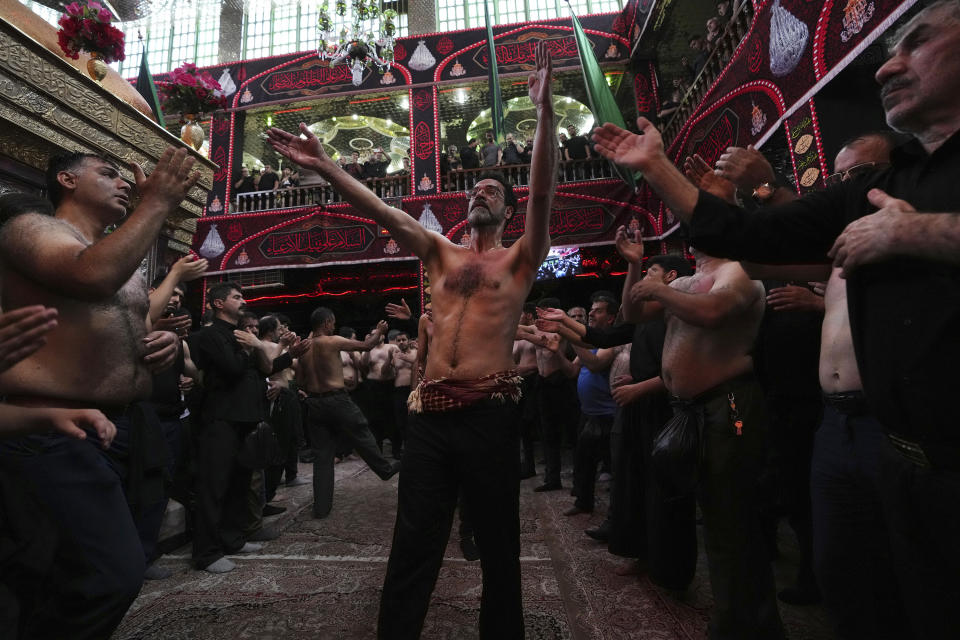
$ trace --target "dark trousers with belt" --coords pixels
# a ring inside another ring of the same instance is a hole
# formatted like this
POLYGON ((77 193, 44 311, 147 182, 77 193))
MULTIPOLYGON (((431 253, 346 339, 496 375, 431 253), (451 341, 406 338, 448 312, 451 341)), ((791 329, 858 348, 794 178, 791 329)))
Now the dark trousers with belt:
POLYGON ((700 466, 699 500, 704 526, 704 540, 714 604, 709 629, 710 640, 781 639, 784 634, 776 602, 773 577, 760 530, 757 484, 763 460, 767 428, 762 389, 752 376, 742 376, 726 382, 700 396, 697 401, 705 414, 702 438, 703 461, 700 466), (738 435, 735 416, 730 406, 731 394, 743 427, 738 435))
POLYGON ((400 475, 397 519, 380 605, 378 637, 382 639, 414 639, 419 637, 450 533, 453 515, 461 489, 473 525, 483 576, 479 629, 480 638, 501 640, 522 639, 524 634, 520 580, 519 467, 518 406, 511 402, 484 401, 467 408, 437 413, 411 414, 403 470, 400 475))
MULTIPOLYGON (((52 434, 20 438, 0 444, 0 463, 5 473, 34 495, 48 526, 53 527, 56 547, 47 551, 53 555, 49 575, 33 576, 43 583, 42 599, 35 601, 32 611, 22 611, 21 628, 23 637, 45 639, 100 639, 109 637, 139 593, 145 567, 143 550, 123 490, 121 469, 100 447, 98 439, 91 433, 85 441, 52 434)), ((0 514, 0 529, 13 526, 15 536, 41 537, 44 532, 31 529, 16 532, 16 522, 26 514, 0 514)), ((10 575, 6 570, 0 580, 6 582, 10 575)), ((6 629, 2 633, 16 634, 16 630, 6 629)))
POLYGON ((326 517, 332 509, 334 485, 334 457, 338 436, 348 443, 376 474, 382 478, 388 475, 392 467, 391 463, 383 457, 364 415, 353 401, 347 391, 343 389, 319 394, 313 394, 305 400, 310 441, 314 454, 313 490, 314 494, 313 516, 317 518, 326 517))
POLYGON ((604 416, 585 416, 584 425, 578 437, 575 453, 574 476, 574 485, 577 490, 576 506, 585 511, 592 511, 594 507, 595 488, 598 465, 610 454, 610 435, 613 422, 613 415, 604 416))
POLYGON ((907 459, 887 441, 880 445, 880 484, 882 505, 891 538, 894 564, 902 590, 914 639, 960 638, 960 518, 960 450, 953 448, 952 452, 934 451, 933 445, 925 445, 926 455, 933 459, 936 452, 951 469, 940 466, 921 466, 907 459))
POLYGON ((394 422, 394 431, 391 436, 392 450, 393 457, 399 459, 405 438, 408 416, 407 400, 412 388, 408 385, 402 386, 394 387, 393 394, 394 422))
POLYGON ((535 475, 535 470, 534 440, 539 420, 540 407, 538 397, 539 392, 538 377, 537 373, 533 373, 523 376, 522 395, 520 402, 520 434, 522 450, 522 460, 521 467, 523 475, 535 475))
POLYGON ((569 391, 566 379, 557 373, 545 378, 541 377, 539 381, 539 396, 542 431, 542 438, 545 461, 544 484, 560 486, 561 468, 561 444, 563 429, 569 418, 566 408, 569 402, 569 391))
POLYGON ((882 426, 873 416, 861 410, 840 410, 828 401, 825 405, 823 421, 815 436, 810 485, 813 518, 814 570, 827 608, 834 619, 838 636, 845 639, 906 637, 904 611, 893 566, 887 525, 882 513, 880 480, 881 450, 886 440, 882 426))
POLYGON ((251 482, 252 471, 241 466, 237 461, 237 456, 245 438, 257 425, 253 422, 238 422, 216 420, 203 425, 198 437, 197 508, 192 559, 196 568, 204 568, 225 555, 239 550, 245 543, 244 531, 249 528, 250 513, 247 505, 251 482))

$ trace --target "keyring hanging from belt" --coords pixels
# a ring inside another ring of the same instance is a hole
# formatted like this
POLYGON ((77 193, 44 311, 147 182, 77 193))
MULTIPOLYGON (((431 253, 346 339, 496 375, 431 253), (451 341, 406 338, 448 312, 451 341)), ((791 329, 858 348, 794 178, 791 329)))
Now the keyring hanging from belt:
POLYGON ((736 430, 736 435, 738 436, 742 435, 743 422, 736 407, 735 397, 733 392, 728 392, 727 397, 731 413, 731 417, 736 430))

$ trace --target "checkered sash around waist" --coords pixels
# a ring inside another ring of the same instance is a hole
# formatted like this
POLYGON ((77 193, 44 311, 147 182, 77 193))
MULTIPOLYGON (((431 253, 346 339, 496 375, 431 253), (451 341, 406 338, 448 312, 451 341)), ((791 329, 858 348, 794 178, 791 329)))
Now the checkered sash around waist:
POLYGON ((522 378, 517 370, 511 369, 472 379, 463 380, 443 378, 433 380, 423 379, 411 393, 407 402, 408 410, 412 413, 439 412, 461 409, 487 399, 497 400, 504 404, 508 399, 518 403, 522 395, 522 378))

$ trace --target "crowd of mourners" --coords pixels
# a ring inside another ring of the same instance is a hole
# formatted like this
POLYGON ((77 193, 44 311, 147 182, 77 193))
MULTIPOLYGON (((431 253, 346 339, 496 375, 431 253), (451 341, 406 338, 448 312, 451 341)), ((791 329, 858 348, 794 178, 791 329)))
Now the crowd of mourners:
POLYGON ((610 487, 606 517, 584 533, 626 560, 619 573, 644 575, 668 593, 682 593, 692 581, 701 531, 712 595, 710 638, 785 638, 777 600, 797 606, 823 602, 841 638, 950 638, 960 636, 960 442, 952 396, 959 356, 960 140, 960 1, 943 0, 916 14, 896 36, 890 57, 876 73, 890 131, 858 133, 840 148, 826 189, 800 197, 755 148, 730 147, 712 166, 692 155, 680 170, 666 157, 658 129, 641 117, 636 134, 607 123, 592 132, 595 153, 638 171, 687 228, 694 264, 684 255, 647 255, 638 233, 620 226, 614 244, 629 267, 621 292, 596 291, 589 302, 555 297, 528 301, 534 277, 549 248, 549 216, 558 173, 548 51, 541 44, 528 86, 540 120, 533 140, 525 231, 508 249, 499 242, 517 203, 512 184, 500 173, 483 173, 469 192, 470 246, 454 245, 385 203, 330 158, 304 124, 297 134, 271 128, 267 138, 278 154, 314 171, 421 257, 433 283, 431 300, 418 318, 404 301, 385 305, 384 319, 365 332, 338 326, 334 310, 318 306, 304 328, 277 313, 253 314, 235 282, 217 282, 206 291, 200 328, 182 304, 187 284, 207 271, 206 261, 185 256, 147 288, 139 268, 167 218, 199 179, 185 150, 166 150, 149 177, 133 167, 138 203, 130 213, 132 188, 112 161, 81 152, 53 158, 48 169, 48 201, 17 194, 0 196, 0 394, 0 599, 3 628, 26 638, 106 638, 115 629, 146 579, 169 574, 157 561, 159 528, 170 496, 187 508, 194 569, 222 574, 235 568, 231 555, 257 552, 280 533, 263 520, 281 509, 270 504, 280 487, 303 484, 297 461, 312 460, 313 517, 326 518, 333 510, 335 461, 354 453, 383 481, 399 473, 397 517, 381 600, 378 637, 418 638, 458 503, 461 551, 482 564, 481 638, 524 637, 520 579, 519 480, 543 474, 533 492, 571 491, 570 519, 599 509, 598 482, 610 487), (800 556, 794 584, 776 594, 770 562, 778 556, 778 521, 784 518, 796 534, 800 556), (572 481, 564 485, 563 444, 573 449, 572 481))

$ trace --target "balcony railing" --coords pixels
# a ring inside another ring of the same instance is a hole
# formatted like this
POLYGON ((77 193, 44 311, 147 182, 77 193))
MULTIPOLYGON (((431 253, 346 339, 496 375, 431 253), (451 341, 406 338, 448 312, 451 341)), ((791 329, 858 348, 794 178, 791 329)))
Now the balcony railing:
MULTIPOLYGON (((231 213, 246 213, 333 204, 343 201, 339 193, 325 181, 317 184, 283 189, 235 194, 232 203, 231 213)), ((529 186, 530 165, 508 165, 502 166, 452 170, 441 179, 440 191, 450 192, 467 191, 473 187, 483 173, 490 171, 500 171, 516 186, 529 186)), ((616 177, 611 164, 604 158, 595 158, 560 162, 558 168, 558 183, 607 179, 616 177)), ((363 181, 380 198, 386 200, 411 195, 409 175, 395 175, 379 179, 370 179, 363 181)))
MULTIPOLYGON (((298 208, 343 202, 341 196, 334 188, 324 181, 313 185, 285 188, 269 191, 248 192, 234 195, 231 213, 247 213, 278 209, 298 208)), ((379 198, 388 199, 410 195, 409 185, 410 181, 409 175, 393 175, 385 178, 369 179, 363 181, 379 198)))
POLYGON ((704 98, 706 94, 725 67, 750 28, 754 17, 753 2, 743 2, 737 12, 733 15, 718 39, 717 43, 700 72, 691 84, 670 121, 663 127, 662 136, 665 146, 669 147, 704 98))

